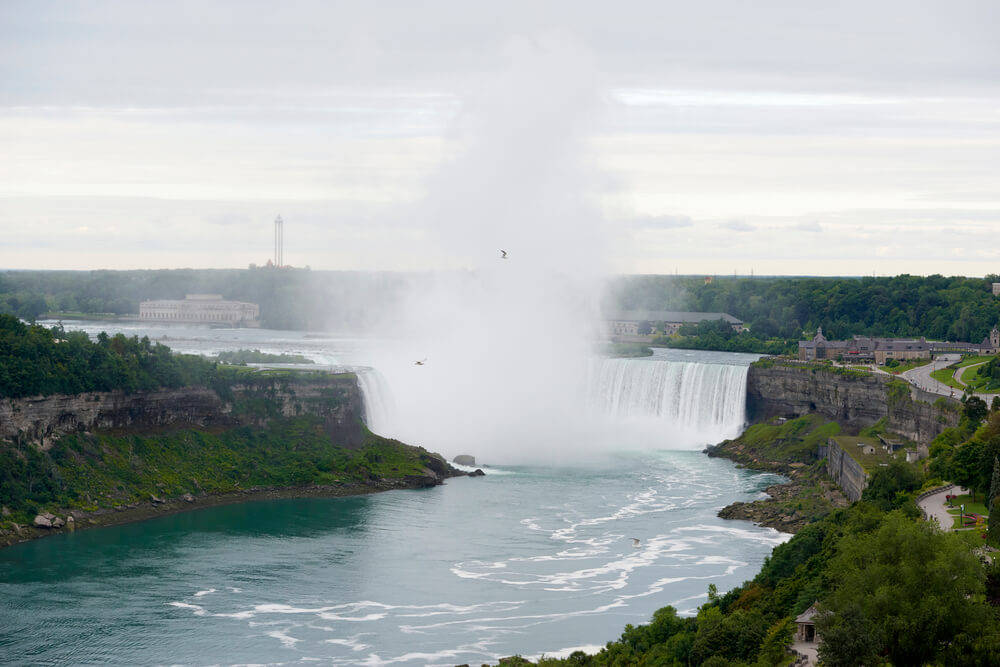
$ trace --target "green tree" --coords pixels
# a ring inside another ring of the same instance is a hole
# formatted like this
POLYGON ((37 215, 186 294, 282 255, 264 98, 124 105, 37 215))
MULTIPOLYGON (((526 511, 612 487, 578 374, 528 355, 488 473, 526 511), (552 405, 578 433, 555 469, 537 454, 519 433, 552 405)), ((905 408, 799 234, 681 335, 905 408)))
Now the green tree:
POLYGON ((993 544, 1000 544, 1000 458, 995 457, 994 461, 992 477, 989 491, 986 500, 987 507, 989 512, 988 537, 993 544))
POLYGON ((863 492, 862 499, 874 503, 886 512, 900 507, 909 500, 908 494, 918 489, 922 483, 922 475, 911 465, 901 461, 895 460, 887 466, 881 467, 872 474, 867 486, 863 492))
POLYGON ((896 667, 917 666, 935 662, 952 638, 975 623, 988 621, 992 616, 985 604, 979 601, 984 590, 985 573, 977 559, 958 536, 943 532, 924 521, 913 521, 894 511, 873 534, 857 533, 844 537, 827 571, 831 579, 832 592, 822 601, 823 611, 817 619, 817 628, 825 640, 820 650, 822 658, 829 664, 871 664, 873 655, 883 655, 896 667), (863 642, 851 648, 851 655, 840 655, 851 631, 863 633, 863 642))
POLYGON ((980 481, 982 477, 981 464, 981 454, 984 446, 980 441, 973 439, 956 448, 952 457, 949 469, 949 476, 952 481, 970 490, 975 498, 976 489, 980 486, 980 481))
POLYGON ((967 431, 971 432, 975 430, 987 416, 989 412, 988 406, 984 400, 976 396, 963 396, 962 400, 964 404, 962 412, 963 416, 963 421, 967 422, 967 431))
POLYGON ((826 667, 856 667, 860 665, 874 665, 879 662, 878 657, 884 639, 878 634, 878 629, 866 615, 860 604, 846 603, 836 614, 825 610, 817 616, 817 625, 821 628, 823 640, 818 649, 819 655, 826 667))

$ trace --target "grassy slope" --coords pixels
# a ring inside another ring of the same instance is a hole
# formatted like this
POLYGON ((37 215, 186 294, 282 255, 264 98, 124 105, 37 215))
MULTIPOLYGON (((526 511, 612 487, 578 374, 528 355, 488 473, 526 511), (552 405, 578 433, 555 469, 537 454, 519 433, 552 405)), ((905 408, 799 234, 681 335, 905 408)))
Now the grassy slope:
POLYGON ((748 503, 737 503, 724 509, 719 515, 728 518, 742 518, 792 533, 847 503, 826 472, 825 461, 818 458, 819 446, 839 432, 840 426, 817 415, 807 415, 781 424, 776 421, 751 426, 739 437, 709 448, 708 455, 728 458, 745 467, 782 474, 790 478, 789 483, 772 487, 767 490, 773 499, 748 503))
POLYGON ((283 487, 322 484, 363 483, 381 478, 396 479, 421 474, 433 456, 424 450, 381 437, 365 431, 360 448, 344 449, 332 440, 320 418, 308 415, 291 418, 272 418, 264 428, 246 426, 223 431, 187 430, 141 436, 132 434, 75 434, 64 436, 46 453, 26 444, 20 448, 0 443, 0 503, 12 512, 0 524, 29 523, 37 511, 78 509, 88 511, 150 500, 151 496, 170 498, 189 493, 193 495, 229 493, 255 487, 283 487))

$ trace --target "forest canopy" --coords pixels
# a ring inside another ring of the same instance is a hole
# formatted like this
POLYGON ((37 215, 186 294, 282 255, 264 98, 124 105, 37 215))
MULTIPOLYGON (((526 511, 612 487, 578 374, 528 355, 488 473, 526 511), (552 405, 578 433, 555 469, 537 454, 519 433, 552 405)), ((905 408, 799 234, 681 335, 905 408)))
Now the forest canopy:
POLYGON ((218 376, 216 364, 194 355, 174 355, 169 348, 159 343, 151 343, 148 337, 127 337, 122 334, 110 336, 102 332, 93 343, 86 333, 26 324, 10 314, 0 314, 0 397, 13 397, 119 390, 129 392, 178 387, 194 384, 211 384, 218 376))

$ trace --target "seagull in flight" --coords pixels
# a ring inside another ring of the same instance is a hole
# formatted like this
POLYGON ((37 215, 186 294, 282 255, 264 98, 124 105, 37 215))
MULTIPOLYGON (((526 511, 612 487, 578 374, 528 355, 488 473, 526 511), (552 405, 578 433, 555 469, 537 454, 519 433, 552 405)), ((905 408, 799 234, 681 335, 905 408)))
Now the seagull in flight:
POLYGON ((425 358, 423 359, 415 362, 414 361, 415 365, 421 366, 424 365, 427 360, 427 358, 425 358))
POLYGON ((640 543, 641 545, 640 539, 636 538, 631 538, 632 540, 632 545, 635 549, 636 548, 640 547, 640 543))
POLYGON ((500 251, 501 253, 501 259, 507 259, 508 257, 507 251, 501 249, 500 251))

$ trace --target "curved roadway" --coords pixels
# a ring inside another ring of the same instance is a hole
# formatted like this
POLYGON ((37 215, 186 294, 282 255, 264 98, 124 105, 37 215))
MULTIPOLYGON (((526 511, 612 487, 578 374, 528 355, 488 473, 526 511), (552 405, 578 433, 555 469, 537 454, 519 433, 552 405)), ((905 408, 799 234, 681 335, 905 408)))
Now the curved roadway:
POLYGON ((925 391, 945 396, 956 397, 962 396, 962 391, 951 387, 931 377, 933 371, 945 368, 961 360, 961 354, 945 354, 939 356, 931 363, 902 372, 899 376, 925 391))

